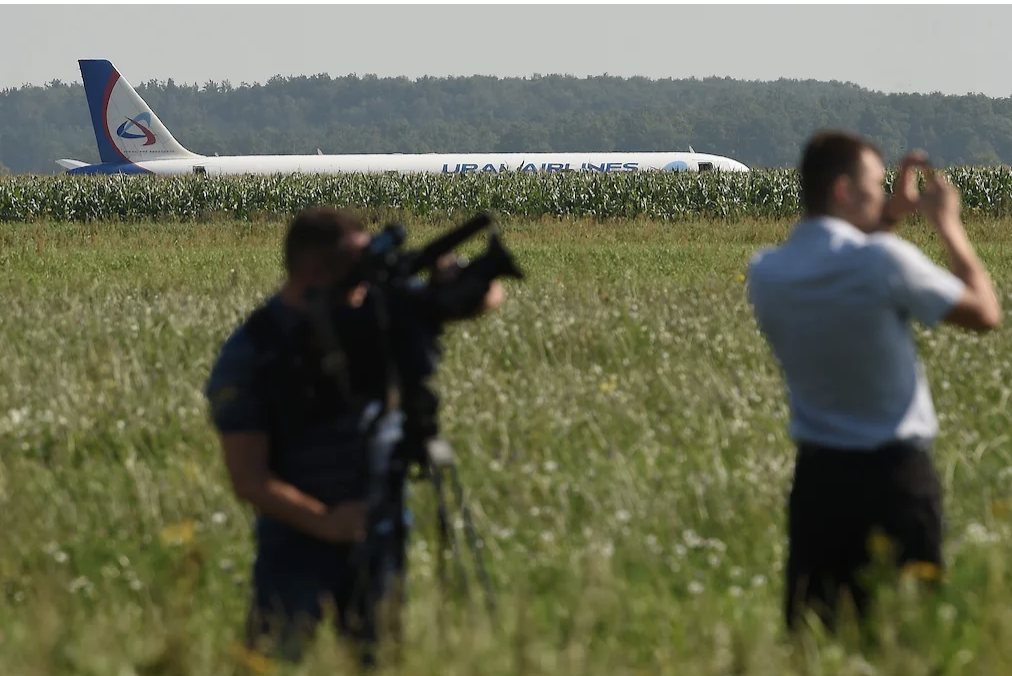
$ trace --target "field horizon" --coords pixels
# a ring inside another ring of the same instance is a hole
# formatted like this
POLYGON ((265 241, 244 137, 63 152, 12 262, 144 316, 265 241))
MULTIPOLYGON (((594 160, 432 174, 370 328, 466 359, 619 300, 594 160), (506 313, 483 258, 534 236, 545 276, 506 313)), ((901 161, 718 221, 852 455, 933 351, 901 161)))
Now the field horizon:
MULTIPOLYGON (((439 622, 432 490, 417 486, 403 674, 583 674, 587 675, 1000 674, 1012 672, 1012 578, 1006 562, 1012 540, 1008 328, 980 337, 948 327, 916 332, 942 426, 933 454, 945 490, 947 577, 936 596, 918 599, 906 587, 883 598, 878 650, 861 656, 848 638, 792 646, 782 634, 783 511, 793 460, 782 381, 745 303, 744 269, 754 250, 786 237, 792 219, 596 219, 502 217, 503 238, 529 279, 506 282, 507 300, 498 313, 449 328, 439 388, 445 437, 453 444, 500 608, 500 624, 488 623, 474 575, 471 602, 458 598, 439 622)), ((327 675, 343 665, 337 645, 324 634, 303 666, 268 665, 235 652, 246 610, 252 549, 250 510, 232 496, 200 390, 221 341, 281 281, 280 248, 286 220, 265 218, 208 222, 25 222, 0 224, 0 257, 7 272, 0 284, 9 304, 1 319, 5 367, 0 375, 0 533, 0 672, 22 676, 282 673, 327 675)), ((1012 218, 970 217, 968 232, 1006 304, 1012 296, 1012 218)), ((416 216, 392 208, 366 210, 371 229, 399 218, 415 247, 465 219, 416 216)), ((944 266, 942 252, 929 226, 914 220, 897 230, 944 266)))

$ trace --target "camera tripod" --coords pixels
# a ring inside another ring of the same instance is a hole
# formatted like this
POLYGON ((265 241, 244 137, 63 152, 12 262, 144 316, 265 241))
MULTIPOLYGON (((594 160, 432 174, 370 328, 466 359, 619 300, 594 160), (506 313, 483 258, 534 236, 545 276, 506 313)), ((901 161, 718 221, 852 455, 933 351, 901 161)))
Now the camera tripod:
POLYGON ((490 618, 495 619, 496 607, 491 584, 484 566, 480 550, 485 549, 476 534, 471 517, 470 509, 464 499, 463 488, 449 443, 442 439, 433 439, 426 444, 428 459, 424 472, 432 483, 436 499, 442 545, 439 554, 439 571, 441 583, 445 589, 449 582, 445 565, 444 554, 446 547, 450 548, 459 571, 462 589, 466 595, 468 590, 459 551, 450 528, 447 505, 443 493, 443 480, 442 473, 448 473, 463 525, 469 548, 473 557, 476 572, 485 591, 486 605, 490 618))

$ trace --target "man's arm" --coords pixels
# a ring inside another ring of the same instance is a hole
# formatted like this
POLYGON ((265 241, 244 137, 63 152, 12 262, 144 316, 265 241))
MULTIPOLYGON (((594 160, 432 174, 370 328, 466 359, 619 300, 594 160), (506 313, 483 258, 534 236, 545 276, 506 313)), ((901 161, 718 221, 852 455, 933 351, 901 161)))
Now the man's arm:
POLYGON ((990 276, 976 254, 970 243, 960 219, 960 201, 958 191, 942 176, 932 175, 921 201, 920 209, 935 227, 947 252, 949 265, 952 274, 963 282, 965 287, 958 301, 942 319, 948 323, 980 332, 993 330, 1000 325, 1002 314, 1000 304, 990 276))
POLYGON ((249 503, 261 513, 324 541, 335 542, 355 540, 363 537, 365 518, 365 503, 353 503, 331 510, 314 498, 303 493, 293 486, 280 480, 270 472, 268 460, 268 438, 263 428, 263 408, 252 387, 253 351, 244 334, 236 333, 225 345, 213 369, 206 388, 212 420, 218 432, 227 470, 236 496, 249 503))
POLYGON ((958 218, 939 223, 936 227, 948 254, 949 268, 955 276, 963 282, 965 287, 958 301, 943 318, 944 322, 979 332, 994 330, 1000 325, 1002 317, 1001 307, 990 276, 974 251, 958 218))
MULTIPOLYGON (((896 307, 930 328, 942 321, 974 330, 983 331, 996 327, 1001 314, 991 314, 994 308, 980 302, 979 288, 972 285, 990 283, 979 279, 978 274, 986 274, 981 267, 975 269, 972 263, 964 269, 953 262, 966 255, 968 250, 955 248, 957 259, 950 258, 951 271, 938 266, 914 245, 891 234, 883 234, 876 237, 886 260, 889 295, 896 307)), ((959 247, 958 240, 953 239, 954 246, 959 247)))
POLYGON ((484 298, 484 302, 483 307, 484 311, 488 311, 497 309, 503 301, 505 296, 505 290, 501 283, 497 280, 493 280, 490 285, 489 289, 484 298))
POLYGON ((259 432, 232 432, 219 435, 227 467, 235 494, 253 506, 261 513, 321 540, 329 542, 342 542, 358 540, 364 537, 366 506, 364 502, 344 503, 329 511, 324 504, 271 474, 267 463, 268 447, 266 434, 259 432))

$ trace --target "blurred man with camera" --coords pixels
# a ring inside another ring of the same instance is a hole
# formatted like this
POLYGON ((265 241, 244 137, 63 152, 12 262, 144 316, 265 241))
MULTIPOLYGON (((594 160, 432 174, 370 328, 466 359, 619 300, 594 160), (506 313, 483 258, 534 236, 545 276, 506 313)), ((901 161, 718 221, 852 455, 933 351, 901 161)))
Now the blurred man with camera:
POLYGON ((785 376, 791 415, 790 434, 797 446, 797 461, 788 507, 789 552, 787 557, 785 610, 789 629, 797 629, 801 613, 811 609, 831 631, 837 627, 839 600, 848 596, 861 621, 868 616, 869 593, 859 582, 860 571, 869 563, 868 539, 878 532, 891 542, 897 565, 920 561, 941 570, 943 529, 941 488, 929 451, 939 428, 929 387, 908 322, 913 319, 930 328, 942 322, 982 333, 1000 325, 1001 309, 988 274, 971 247, 960 220, 960 197, 944 177, 933 172, 923 153, 910 154, 901 165, 894 196, 888 200, 884 188, 885 170, 879 150, 862 138, 845 132, 824 131, 809 139, 799 168, 805 215, 782 244, 756 253, 748 268, 748 292, 757 322, 785 376), (931 223, 948 256, 948 271, 934 264, 918 248, 890 231, 905 217, 917 210, 931 223), (919 170, 925 174, 927 189, 919 195, 914 175, 919 170))
MULTIPOLYGON (((360 649, 377 641, 377 626, 365 618, 365 596, 350 558, 354 547, 366 538, 367 494, 369 488, 368 443, 360 427, 362 416, 349 404, 348 395, 324 369, 322 340, 310 319, 310 299, 328 290, 355 269, 371 239, 359 220, 350 211, 321 207, 299 212, 287 231, 283 253, 286 276, 283 286, 258 308, 225 340, 206 384, 206 394, 235 494, 256 510, 256 559, 253 571, 253 598, 247 625, 247 647, 292 660, 300 660, 306 643, 327 611, 335 612, 340 630, 360 649)), ((344 357, 342 374, 356 401, 383 400, 387 364, 378 350, 383 341, 372 291, 366 283, 352 283, 328 311, 344 357)), ((405 524, 385 524, 385 536, 379 537, 380 562, 369 574, 379 596, 389 595, 404 573, 405 524)), ((502 300, 502 287, 494 280, 472 314, 496 307, 502 300)))

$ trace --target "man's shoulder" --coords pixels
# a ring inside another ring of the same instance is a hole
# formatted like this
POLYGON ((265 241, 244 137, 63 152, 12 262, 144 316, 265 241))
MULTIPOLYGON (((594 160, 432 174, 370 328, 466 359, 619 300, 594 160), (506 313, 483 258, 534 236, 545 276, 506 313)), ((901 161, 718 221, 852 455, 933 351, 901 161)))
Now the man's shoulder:
POLYGON ((768 264, 770 260, 775 258, 780 252, 780 246, 774 245, 768 245, 755 250, 750 257, 747 266, 748 271, 762 270, 768 264))
POLYGON ((747 299, 757 313, 764 313, 765 309, 777 294, 774 288, 779 284, 776 275, 781 266, 778 260, 782 255, 782 247, 769 245, 756 250, 751 256, 746 266, 745 279, 747 299))
POLYGON ((231 331, 221 344, 218 353, 217 362, 239 359, 247 359, 252 358, 254 351, 254 341, 250 334, 249 326, 247 321, 243 321, 231 331))
POLYGON ((783 249, 782 245, 767 245, 753 252, 747 263, 745 276, 750 286, 760 284, 769 278, 769 273, 774 272, 780 268, 782 264, 783 249))
POLYGON ((211 371, 208 386, 213 385, 216 381, 229 380, 240 377, 254 367, 257 356, 258 335, 261 331, 257 325, 271 320, 269 313, 275 300, 273 295, 260 304, 237 325, 222 342, 211 371))
POLYGON ((212 398, 216 397, 223 391, 228 392, 238 385, 247 383, 255 363, 256 354, 253 342, 250 337, 245 322, 234 329, 221 344, 205 384, 205 394, 212 398))
POLYGON ((883 271, 890 273, 903 270, 921 268, 930 264, 930 259, 921 249, 911 242, 892 232, 877 232, 869 235, 864 248, 868 253, 872 261, 879 264, 883 271))
POLYGON ((219 431, 247 431, 260 429, 260 397, 256 384, 258 364, 258 352, 256 343, 251 333, 250 320, 267 304, 262 304, 240 322, 223 341, 205 383, 204 393, 209 403, 213 422, 219 431))
POLYGON ((921 251, 916 245, 893 232, 880 231, 869 234, 866 239, 865 248, 893 259, 914 255, 922 255, 921 251))

